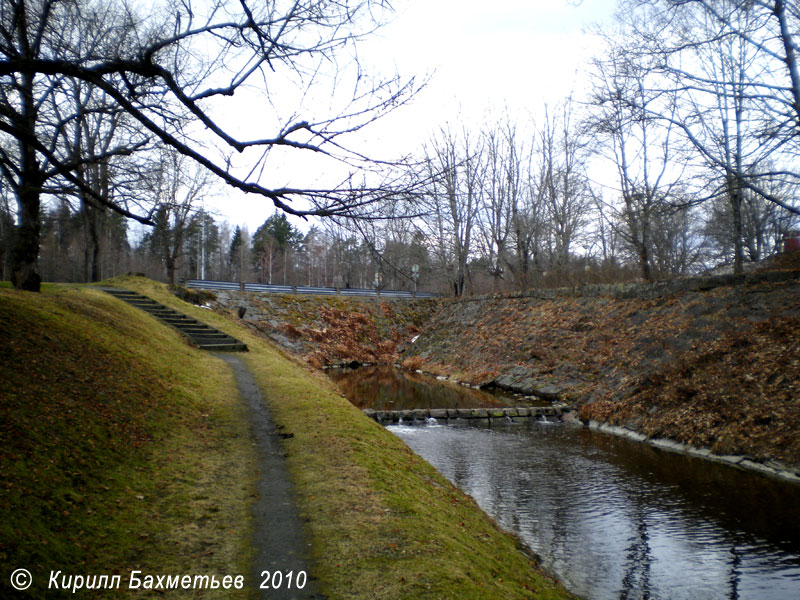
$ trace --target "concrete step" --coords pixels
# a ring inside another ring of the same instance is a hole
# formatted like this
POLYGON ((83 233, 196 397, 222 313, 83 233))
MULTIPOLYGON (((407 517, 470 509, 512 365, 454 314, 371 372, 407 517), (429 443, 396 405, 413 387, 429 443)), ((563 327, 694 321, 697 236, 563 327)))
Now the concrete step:
POLYGON ((230 336, 224 335, 189 335, 187 336, 198 343, 238 343, 238 340, 230 336))
POLYGON ((198 348, 209 351, 221 351, 242 352, 247 351, 247 346, 241 342, 234 343, 208 343, 198 344, 198 348))
POLYGON ((197 320, 135 292, 118 288, 99 288, 104 291, 142 310, 177 329, 200 349, 211 351, 247 351, 247 346, 231 336, 197 320))
POLYGON ((163 317, 158 317, 162 320, 171 324, 180 325, 188 325, 195 326, 199 324, 199 321, 190 318, 185 316, 165 316, 163 317))

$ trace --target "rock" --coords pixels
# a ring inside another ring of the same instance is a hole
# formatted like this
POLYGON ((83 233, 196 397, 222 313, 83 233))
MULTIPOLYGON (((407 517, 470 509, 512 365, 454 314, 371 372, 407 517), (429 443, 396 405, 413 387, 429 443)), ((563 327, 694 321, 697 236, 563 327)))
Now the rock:
POLYGON ((540 385, 532 389, 533 394, 540 398, 551 400, 558 400, 560 395, 563 390, 558 386, 551 384, 546 384, 544 385, 540 385))
POLYGON ((650 443, 655 447, 670 451, 679 452, 684 452, 686 449, 686 445, 672 440, 666 439, 653 439, 650 443))
POLYGON ((625 428, 635 431, 639 429, 641 425, 643 420, 641 416, 637 416, 628 420, 625 424, 625 428))
POLYGON ((737 465, 743 461, 746 458, 742 456, 730 455, 724 455, 710 454, 709 458, 715 461, 735 465, 737 465))

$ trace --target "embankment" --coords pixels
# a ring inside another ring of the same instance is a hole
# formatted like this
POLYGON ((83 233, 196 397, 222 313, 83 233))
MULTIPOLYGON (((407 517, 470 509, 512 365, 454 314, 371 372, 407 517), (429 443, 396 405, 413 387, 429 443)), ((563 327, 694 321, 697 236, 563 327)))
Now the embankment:
MULTIPOLYGON (((51 597, 45 587, 51 569, 73 574, 122 573, 135 569, 159 575, 193 573, 235 574, 249 572, 251 522, 249 512, 255 474, 250 434, 230 370, 223 361, 191 347, 176 330, 100 291, 56 285, 39 295, 0 289, 0 371, 3 387, 0 397, 0 485, 0 563, 5 593, 12 569, 30 565, 36 584, 33 597, 51 597)), ((250 350, 243 358, 269 406, 285 449, 299 509, 312 545, 314 567, 323 595, 329 599, 462 598, 570 598, 562 587, 536 567, 536 559, 512 536, 500 530, 475 503, 399 440, 344 399, 325 376, 284 354, 241 320, 182 302, 162 285, 140 278, 124 277, 107 283, 143 294, 244 341, 250 350)), ((170 590, 171 597, 195 597, 195 591, 170 590)), ((250 581, 241 598, 254 591, 259 582, 250 581)))
MULTIPOLYGON (((536 567, 536 560, 515 537, 500 530, 478 505, 397 438, 344 399, 326 376, 276 348, 250 320, 239 318, 237 308, 222 308, 218 313, 193 306, 174 297, 167 287, 137 278, 123 278, 113 283, 147 295, 244 341, 250 350, 243 358, 260 388, 281 435, 300 511, 311 541, 314 566, 323 596, 332 599, 461 598, 571 598, 563 587, 536 567)), ((320 308, 336 310, 335 298, 320 298, 318 302, 289 297, 275 301, 290 303, 286 313, 298 319, 293 326, 305 328, 320 308)))
POLYGON ((311 296, 227 291, 205 292, 210 305, 233 317, 239 318, 254 331, 302 358, 311 365, 317 367, 346 365, 352 363, 395 363, 405 347, 438 308, 438 301, 431 299, 381 299, 337 296, 311 296))
MULTIPOLYGON (((109 588, 108 576, 118 575, 125 590, 132 569, 148 574, 233 574, 246 572, 251 555, 249 505, 254 488, 255 462, 246 419, 229 369, 214 357, 189 346, 175 330, 101 291, 84 287, 47 285, 40 294, 0 289, 0 556, 0 597, 9 598, 20 595, 9 586, 13 570, 27 568, 34 580, 26 595, 33 598, 56 598, 74 595, 58 589, 98 586, 91 594, 97 597, 117 597, 121 592, 109 588), (60 572, 54 589, 49 575, 60 572)), ((192 591, 172 590, 173 598, 195 597, 192 591)))
POLYGON ((491 385, 577 407, 583 420, 641 440, 671 440, 673 449, 697 450, 699 454, 745 458, 773 469, 800 474, 800 272, 796 258, 766 271, 739 276, 702 277, 647 285, 591 286, 577 289, 535 290, 514 295, 447 300, 386 303, 335 298, 257 297, 246 293, 219 298, 218 305, 231 314, 244 305, 249 326, 317 366, 357 362, 394 362, 474 385, 491 385))
POLYGON ((405 364, 475 384, 491 384, 579 406, 581 418, 616 425, 650 438, 666 438, 723 455, 746 455, 758 461, 777 461, 793 469, 800 467, 800 271, 775 271, 738 277, 703 278, 650 286, 597 286, 574 290, 543 290, 507 297, 488 297, 445 302, 405 354, 405 364))

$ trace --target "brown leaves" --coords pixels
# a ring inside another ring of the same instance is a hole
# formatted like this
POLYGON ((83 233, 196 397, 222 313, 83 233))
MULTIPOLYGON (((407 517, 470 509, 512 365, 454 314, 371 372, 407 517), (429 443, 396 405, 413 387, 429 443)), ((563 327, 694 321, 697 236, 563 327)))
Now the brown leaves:
POLYGON ((756 456, 792 455, 792 462, 800 462, 800 320, 797 316, 796 282, 724 287, 705 293, 691 292, 653 300, 563 297, 545 301, 531 298, 446 304, 411 350, 426 357, 412 364, 447 374, 457 372, 476 380, 481 372, 507 373, 518 366, 526 368, 532 376, 565 382, 578 404, 590 402, 581 409, 581 417, 636 427, 651 435, 661 435, 726 451, 734 449, 756 456))

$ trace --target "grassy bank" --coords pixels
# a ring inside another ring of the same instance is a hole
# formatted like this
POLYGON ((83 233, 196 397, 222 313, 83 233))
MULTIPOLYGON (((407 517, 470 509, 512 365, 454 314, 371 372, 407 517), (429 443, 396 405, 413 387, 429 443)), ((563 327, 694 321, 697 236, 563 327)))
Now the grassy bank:
POLYGON ((27 568, 33 575, 32 597, 59 596, 45 589, 51 569, 67 575, 121 574, 123 583, 132 569, 154 574, 197 573, 224 574, 248 573, 250 528, 248 506, 252 494, 254 465, 247 424, 230 371, 219 360, 189 347, 179 335, 143 313, 94 289, 49 285, 41 295, 0 288, 0 572, 0 596, 10 597, 9 576, 15 568, 27 568))
POLYGON ((487 598, 566 598, 564 590, 535 567, 533 559, 522 550, 517 539, 499 530, 478 506, 394 436, 361 414, 337 393, 328 379, 291 359, 255 333, 227 317, 188 305, 171 295, 165 287, 145 280, 125 278, 114 283, 140 292, 194 316, 246 342, 251 350, 245 359, 268 400, 275 421, 288 435, 285 445, 302 515, 306 519, 323 592, 331 598, 487 598))

